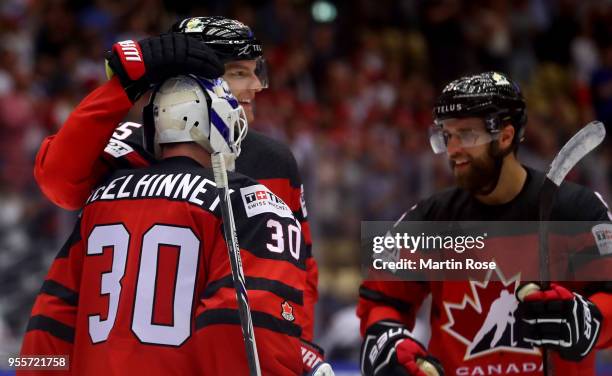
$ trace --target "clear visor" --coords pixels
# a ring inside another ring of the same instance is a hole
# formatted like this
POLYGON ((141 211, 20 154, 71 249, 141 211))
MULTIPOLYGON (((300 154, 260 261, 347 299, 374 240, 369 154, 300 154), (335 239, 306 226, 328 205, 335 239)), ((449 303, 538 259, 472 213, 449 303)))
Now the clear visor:
POLYGON ((267 65, 266 61, 263 57, 259 57, 256 59, 256 63, 255 74, 259 80, 262 88, 264 89, 268 88, 269 83, 267 65))
POLYGON ((477 127, 472 128, 468 125, 461 129, 453 130, 444 129, 444 123, 450 119, 443 121, 436 121, 429 129, 429 136, 430 144, 434 153, 439 154, 447 152, 449 143, 456 143, 457 146, 463 148, 469 148, 489 143, 490 142, 499 138, 499 133, 491 133, 483 129, 478 129, 482 126, 479 123, 477 127))

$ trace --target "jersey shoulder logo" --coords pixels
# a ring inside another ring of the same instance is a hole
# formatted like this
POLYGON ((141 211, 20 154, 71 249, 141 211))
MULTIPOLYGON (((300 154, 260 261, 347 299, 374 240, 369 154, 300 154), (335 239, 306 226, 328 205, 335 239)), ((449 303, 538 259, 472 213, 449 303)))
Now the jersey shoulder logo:
POLYGON ((115 158, 120 158, 134 151, 134 149, 127 142, 134 142, 134 137, 131 137, 135 131, 142 127, 142 124, 131 122, 123 122, 117 126, 104 151, 108 154, 115 158))
POLYGON ((603 255, 607 255, 612 254, 612 224, 606 223, 596 225, 592 229, 592 233, 595 239, 596 244, 600 254, 603 255))
POLYGON ((289 207, 277 196, 266 187, 263 185, 259 184, 246 187, 240 189, 241 196, 243 201, 247 216, 250 217, 264 213, 273 213, 281 217, 292 218, 293 214, 289 207))
POLYGON ((108 154, 115 158, 119 158, 124 156, 134 151, 134 149, 126 143, 117 139, 111 138, 108 143, 104 150, 108 154))

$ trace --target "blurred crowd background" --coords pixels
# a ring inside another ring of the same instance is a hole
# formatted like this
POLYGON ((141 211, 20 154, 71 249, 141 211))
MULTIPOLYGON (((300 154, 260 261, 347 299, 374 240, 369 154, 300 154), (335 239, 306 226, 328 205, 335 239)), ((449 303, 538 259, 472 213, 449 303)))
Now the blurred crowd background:
MULTIPOLYGON (((380 0, 330 1, 282 0, 267 1, 111 0, 0 0, 0 354, 16 353, 33 302, 48 267, 73 224, 75 214, 58 209, 42 196, 33 179, 33 159, 43 137, 56 132, 73 108, 90 91, 104 81, 103 54, 115 41, 140 38, 165 31, 181 16, 223 15, 238 19, 251 26, 264 45, 272 86, 256 96, 256 123, 249 125, 291 145, 301 169, 314 239, 314 252, 320 266, 320 302, 317 308, 317 338, 334 361, 356 364, 360 337, 354 312, 359 280, 359 237, 361 220, 395 220, 419 199, 452 184, 446 160, 430 151, 427 136, 433 102, 445 83, 463 74, 485 70, 505 71, 521 84, 528 103, 529 119, 526 138, 519 155, 525 164, 544 169, 562 145, 579 127, 596 118, 612 127, 612 2, 608 0, 380 0)), ((610 202, 612 142, 607 143, 571 173, 570 179, 591 186, 610 202)), ((131 113, 129 120, 140 121, 140 102, 131 113)))

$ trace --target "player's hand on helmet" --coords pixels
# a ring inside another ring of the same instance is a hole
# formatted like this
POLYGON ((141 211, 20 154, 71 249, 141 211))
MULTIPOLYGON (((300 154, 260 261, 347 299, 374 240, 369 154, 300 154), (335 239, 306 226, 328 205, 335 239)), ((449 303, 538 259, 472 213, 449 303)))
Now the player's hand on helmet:
POLYGON ((224 67, 212 49, 203 42, 198 40, 183 33, 172 32, 157 36, 146 38, 137 42, 129 40, 115 43, 106 56, 107 68, 107 74, 110 78, 113 74, 118 76, 130 100, 135 101, 153 85, 161 83, 165 79, 180 74, 194 74, 208 78, 215 78, 224 75, 224 67))
POLYGON ((410 332, 401 324, 389 321, 381 321, 369 327, 365 335, 365 339, 361 351, 361 372, 367 376, 444 376, 443 368, 437 359, 430 355, 421 344, 410 336, 410 332))
POLYGON ((519 303, 516 316, 520 318, 519 325, 524 341, 531 343, 536 346, 541 346, 552 349, 558 352, 562 358, 572 361, 579 361, 588 355, 593 349, 601 330, 602 315, 598 308, 586 298, 559 285, 552 283, 549 290, 541 290, 539 286, 533 283, 520 286, 516 294, 519 303))

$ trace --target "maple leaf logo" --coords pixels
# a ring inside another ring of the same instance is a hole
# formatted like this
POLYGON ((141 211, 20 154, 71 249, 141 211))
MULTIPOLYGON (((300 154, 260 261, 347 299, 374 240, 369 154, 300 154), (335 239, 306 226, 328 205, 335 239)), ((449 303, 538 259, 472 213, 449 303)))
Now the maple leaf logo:
POLYGON ((295 318, 293 314, 293 307, 286 301, 284 301, 281 305, 281 314, 284 319, 291 322, 295 320, 295 318))
POLYGON ((539 355, 540 351, 528 343, 524 342, 518 332, 518 326, 514 315, 518 302, 514 296, 514 292, 520 283, 520 272, 510 278, 506 278, 499 268, 487 271, 484 281, 469 280, 470 294, 464 295, 461 303, 451 302, 443 302, 448 322, 441 327, 446 332, 467 346, 463 361, 500 351, 505 351, 539 355))

